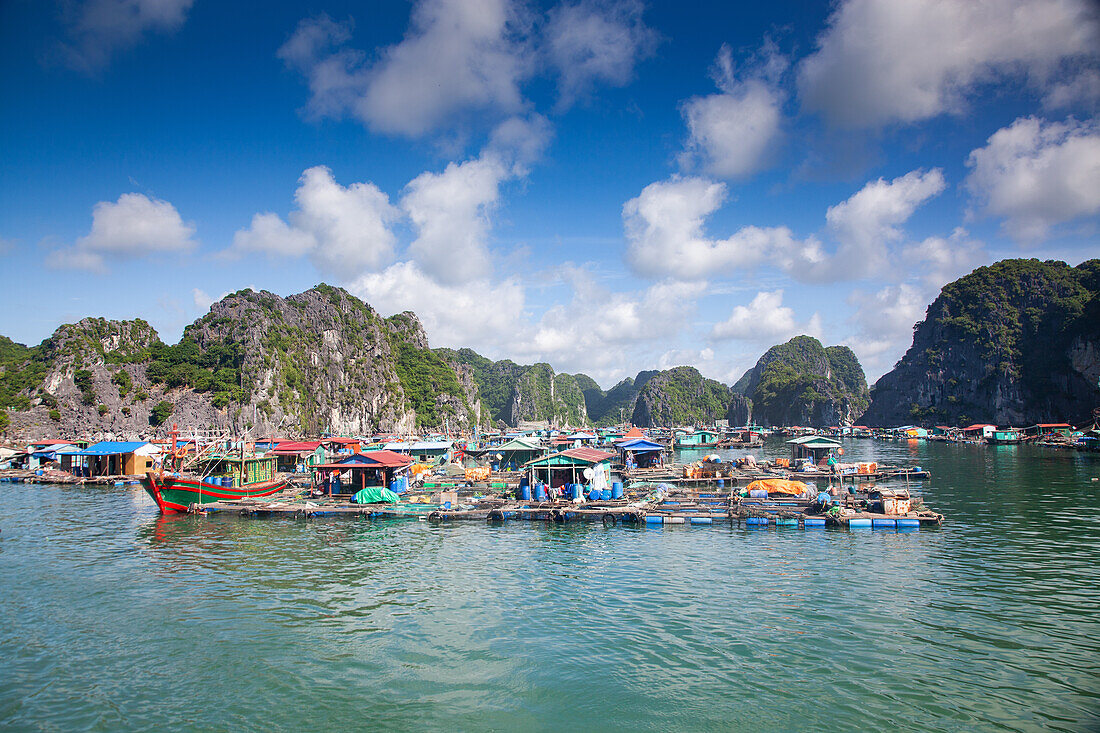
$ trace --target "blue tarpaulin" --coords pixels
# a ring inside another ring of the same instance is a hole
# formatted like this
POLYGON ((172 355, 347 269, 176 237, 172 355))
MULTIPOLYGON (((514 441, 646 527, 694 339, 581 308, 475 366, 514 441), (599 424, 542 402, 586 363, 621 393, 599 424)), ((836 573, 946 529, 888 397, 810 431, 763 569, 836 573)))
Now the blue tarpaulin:
POLYGON ((147 445, 147 442, 130 442, 104 441, 90 446, 84 450, 71 454, 77 456, 103 456, 129 454, 147 445))

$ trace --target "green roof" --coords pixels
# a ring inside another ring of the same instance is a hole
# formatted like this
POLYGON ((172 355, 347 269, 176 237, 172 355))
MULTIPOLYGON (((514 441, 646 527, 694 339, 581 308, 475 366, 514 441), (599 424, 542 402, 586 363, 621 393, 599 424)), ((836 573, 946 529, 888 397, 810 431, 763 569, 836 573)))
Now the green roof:
POLYGON ((840 443, 825 436, 817 435, 803 436, 786 441, 788 444, 799 445, 814 448, 837 448, 842 447, 840 443))

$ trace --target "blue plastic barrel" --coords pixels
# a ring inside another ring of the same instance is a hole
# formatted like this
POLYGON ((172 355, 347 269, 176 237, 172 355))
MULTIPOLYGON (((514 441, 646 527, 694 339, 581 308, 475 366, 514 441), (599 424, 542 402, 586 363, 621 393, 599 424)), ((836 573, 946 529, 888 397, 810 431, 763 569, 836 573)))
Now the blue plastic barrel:
POLYGON ((571 499, 578 499, 582 498, 583 492, 583 484, 571 484, 571 499))
POLYGON ((662 515, 648 515, 644 518, 647 524, 653 524, 660 525, 664 523, 664 519, 662 515))
POLYGON ((690 524, 713 524, 713 519, 709 517, 690 517, 690 524))
POLYGON ((897 518, 896 523, 898 528, 920 528, 920 523, 919 519, 913 518, 897 518))
POLYGON ((396 494, 401 494, 406 492, 407 488, 407 478, 403 477, 393 478, 391 482, 390 489, 396 494))
POLYGON ((614 500, 621 499, 623 496, 623 486, 622 482, 613 482, 612 487, 611 498, 614 500))
POLYGON ((519 488, 520 499, 524 501, 530 501, 532 498, 530 486, 525 484, 521 484, 519 488))
POLYGON ((768 498, 768 491, 761 489, 754 489, 749 492, 750 498, 768 498))
POLYGON ((890 528, 896 528, 896 519, 874 518, 873 521, 873 527, 890 528))
POLYGON ((777 518, 776 523, 779 526, 797 526, 798 522, 797 518, 777 518))
POLYGON ((535 485, 535 492, 534 496, 536 501, 543 502, 547 501, 548 497, 545 485, 538 481, 535 485))
POLYGON ((819 517, 806 517, 803 521, 804 527, 824 527, 826 523, 826 519, 819 517))
POLYGON ((764 525, 768 525, 768 519, 764 517, 750 517, 746 519, 746 524, 755 526, 764 525))
POLYGON ((849 528, 868 528, 872 527, 872 520, 869 518, 855 518, 849 520, 848 524, 849 528))

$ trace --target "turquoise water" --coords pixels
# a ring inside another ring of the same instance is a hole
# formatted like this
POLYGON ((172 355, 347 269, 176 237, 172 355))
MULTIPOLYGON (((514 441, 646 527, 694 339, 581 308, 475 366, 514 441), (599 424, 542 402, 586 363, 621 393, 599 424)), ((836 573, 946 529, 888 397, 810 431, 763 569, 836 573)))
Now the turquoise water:
MULTIPOLYGON (((570 525, 513 522, 498 526, 350 519, 272 520, 157 516, 152 501, 139 489, 0 484, 0 727, 7 729, 179 729, 772 730, 1091 730, 1100 719, 1100 522, 1097 517, 1099 457, 1029 448, 848 441, 847 457, 920 463, 934 475, 923 491, 927 503, 948 516, 943 529, 911 532, 570 525)), ((780 442, 755 455, 783 455, 780 442)))

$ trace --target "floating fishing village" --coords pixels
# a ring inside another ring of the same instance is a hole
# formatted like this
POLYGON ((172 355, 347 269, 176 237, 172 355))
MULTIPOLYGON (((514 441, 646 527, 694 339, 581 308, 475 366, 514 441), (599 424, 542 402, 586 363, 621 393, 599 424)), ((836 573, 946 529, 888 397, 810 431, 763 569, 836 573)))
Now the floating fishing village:
POLYGON ((1097 430, 1077 431, 1067 424, 1042 424, 1017 432, 986 425, 931 431, 910 426, 874 431, 858 426, 825 430, 714 426, 706 429, 617 428, 571 431, 542 426, 463 439, 439 434, 417 436, 373 435, 368 438, 328 436, 313 440, 245 440, 183 432, 174 424, 166 440, 80 442, 41 440, 22 449, 0 448, 0 482, 142 485, 162 513, 218 514, 260 518, 365 517, 388 519, 409 518, 432 522, 528 520, 559 523, 579 521, 649 525, 739 525, 755 527, 914 529, 941 525, 945 517, 925 505, 917 488, 931 478, 920 466, 881 466, 873 462, 845 463, 840 438, 979 442, 995 445, 1024 442, 1097 451, 1097 430), (790 457, 759 462, 751 453, 724 460, 712 450, 751 450, 778 436, 790 449, 790 457), (672 462, 675 454, 699 457, 687 463, 672 462))

